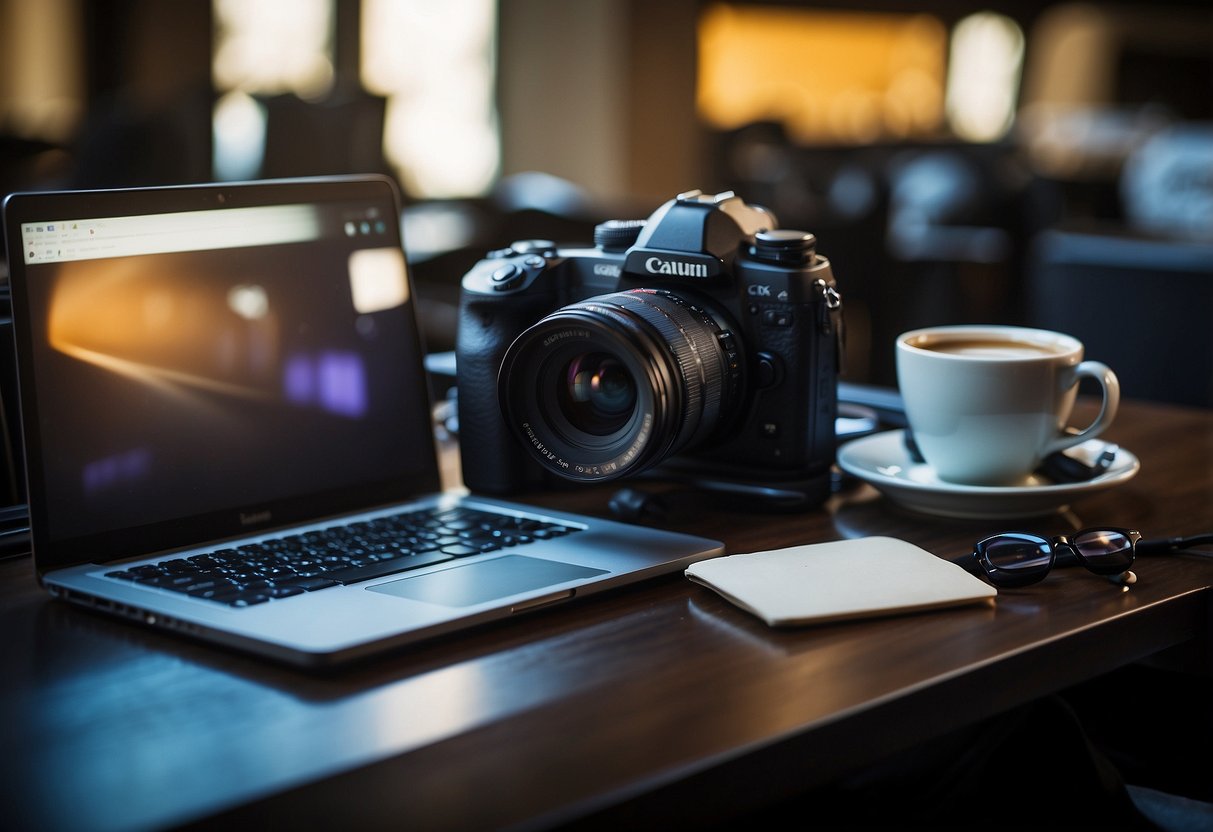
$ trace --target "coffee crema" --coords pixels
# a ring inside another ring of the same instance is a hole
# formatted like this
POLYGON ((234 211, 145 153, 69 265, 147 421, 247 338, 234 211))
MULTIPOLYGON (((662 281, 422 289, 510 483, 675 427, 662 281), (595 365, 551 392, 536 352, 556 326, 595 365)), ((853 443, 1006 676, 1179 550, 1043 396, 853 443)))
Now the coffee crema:
POLYGON ((923 343, 914 343, 913 346, 929 351, 948 354, 982 357, 1007 358, 1029 358, 1061 355, 1068 351, 1063 345, 1001 339, 972 338, 974 339, 954 339, 923 343))

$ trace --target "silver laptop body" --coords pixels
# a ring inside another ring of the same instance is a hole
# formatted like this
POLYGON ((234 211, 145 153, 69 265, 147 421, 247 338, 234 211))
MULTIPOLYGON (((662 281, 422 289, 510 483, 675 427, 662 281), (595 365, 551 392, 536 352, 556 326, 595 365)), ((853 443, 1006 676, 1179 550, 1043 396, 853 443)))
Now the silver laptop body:
POLYGON ((330 665, 674 571, 724 550, 717 541, 441 490, 421 335, 400 233, 398 194, 387 178, 358 176, 103 191, 14 194, 4 202, 34 562, 40 583, 56 597, 150 625, 303 666, 330 665), (177 564, 227 564, 231 552, 278 551, 307 544, 309 578, 278 592, 255 577, 242 585, 223 570, 220 590, 176 576, 177 564), (349 524, 375 531, 371 555, 398 544, 393 537, 426 538, 423 555, 398 570, 367 554, 335 581, 318 571, 328 537, 349 524), (432 532, 398 532, 400 515, 468 510, 506 515, 507 533, 493 532, 482 513, 458 518, 432 532))

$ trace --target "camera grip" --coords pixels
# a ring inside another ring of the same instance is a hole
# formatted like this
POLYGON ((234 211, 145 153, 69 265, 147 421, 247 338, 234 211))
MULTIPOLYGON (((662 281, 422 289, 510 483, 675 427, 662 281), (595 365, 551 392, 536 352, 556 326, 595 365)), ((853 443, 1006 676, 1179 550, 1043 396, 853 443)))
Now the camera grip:
POLYGON ((510 433, 502 415, 498 394, 498 373, 506 350, 528 321, 534 321, 545 312, 550 299, 513 296, 506 305, 497 298, 483 300, 468 294, 461 305, 456 348, 459 427, 463 484, 471 491, 502 495, 513 493, 538 483, 541 478, 534 463, 527 458, 519 440, 510 433))

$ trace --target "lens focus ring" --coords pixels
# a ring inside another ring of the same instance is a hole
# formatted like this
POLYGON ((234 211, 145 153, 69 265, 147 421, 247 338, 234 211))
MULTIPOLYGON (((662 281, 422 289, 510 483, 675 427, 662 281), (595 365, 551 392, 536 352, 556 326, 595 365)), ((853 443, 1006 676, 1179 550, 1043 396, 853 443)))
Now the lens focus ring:
POLYGON ((714 425, 720 411, 726 367, 716 338, 719 328, 712 322, 694 314, 681 298, 671 293, 636 290, 609 296, 620 305, 636 313, 656 329, 672 352, 680 370, 679 376, 685 393, 683 426, 693 431, 701 425, 714 425))

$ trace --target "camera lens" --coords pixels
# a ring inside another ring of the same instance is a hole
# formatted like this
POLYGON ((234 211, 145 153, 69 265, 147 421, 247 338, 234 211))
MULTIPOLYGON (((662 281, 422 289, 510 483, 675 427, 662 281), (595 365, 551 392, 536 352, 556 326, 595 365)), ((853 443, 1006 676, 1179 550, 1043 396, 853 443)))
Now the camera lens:
POLYGON ((636 474, 675 453, 703 442, 730 421, 740 394, 739 361, 728 324, 721 315, 669 291, 638 289, 594 297, 556 310, 523 332, 507 350, 498 378, 498 391, 508 426, 546 467, 571 480, 601 481, 636 474))
POLYGON ((565 383, 558 393, 558 401, 564 418, 575 428, 592 435, 605 436, 613 434, 626 424, 633 412, 637 398, 635 381, 622 363, 613 355, 600 352, 578 355, 568 363, 565 375, 565 383))

